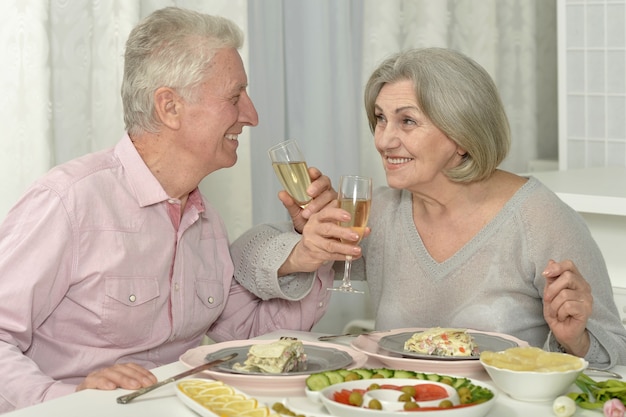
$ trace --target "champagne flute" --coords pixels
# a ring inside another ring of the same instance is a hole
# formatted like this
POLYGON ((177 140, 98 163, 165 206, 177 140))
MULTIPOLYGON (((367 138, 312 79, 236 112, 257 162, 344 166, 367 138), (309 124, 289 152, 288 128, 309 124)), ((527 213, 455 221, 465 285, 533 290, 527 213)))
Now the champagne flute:
MULTIPOLYGON (((363 237, 368 220, 371 206, 372 188, 372 181, 370 177, 352 176, 342 176, 340 180, 338 194, 339 207, 347 211, 351 214, 351 219, 346 222, 340 222, 341 226, 348 227, 359 235, 358 244, 363 237)), ((330 290, 353 293, 364 293, 352 287, 350 279, 352 256, 348 255, 345 260, 344 273, 342 284, 338 287, 328 288, 330 290)))
POLYGON ((292 139, 280 143, 270 148, 268 152, 275 172, 284 189, 287 191, 300 207, 305 208, 312 198, 305 192, 311 183, 307 165, 303 154, 296 141, 292 139))

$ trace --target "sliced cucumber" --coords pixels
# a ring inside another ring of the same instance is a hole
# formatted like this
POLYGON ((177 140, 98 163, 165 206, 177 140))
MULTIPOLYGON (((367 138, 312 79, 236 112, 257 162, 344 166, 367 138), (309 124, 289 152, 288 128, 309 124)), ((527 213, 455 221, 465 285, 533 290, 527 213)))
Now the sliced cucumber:
POLYGON ((351 371, 358 374, 363 378, 361 379, 370 379, 374 373, 371 369, 363 368, 359 368, 355 369, 352 369, 351 371))
POLYGON ((400 370, 395 370, 393 374, 393 378, 397 378, 414 379, 416 378, 416 374, 414 371, 400 370))
POLYGON ((379 376, 381 376, 384 378, 392 378, 395 372, 391 369, 385 368, 377 368, 373 370, 375 374, 371 377, 375 378, 379 376))
POLYGON ((468 379, 464 378, 455 378, 452 385, 454 388, 458 390, 460 388, 464 386, 467 386, 470 382, 468 379))
POLYGON ((331 385, 333 384, 340 383, 345 381, 345 379, 341 374, 339 371, 327 371, 322 374, 326 375, 331 385))
POLYGON ((323 373, 317 373, 309 375, 306 380, 306 384, 308 388, 312 391, 320 391, 327 387, 331 385, 329 378, 323 373))
POLYGON ((437 374, 427 374, 427 380, 435 382, 439 382, 442 378, 443 377, 437 374))

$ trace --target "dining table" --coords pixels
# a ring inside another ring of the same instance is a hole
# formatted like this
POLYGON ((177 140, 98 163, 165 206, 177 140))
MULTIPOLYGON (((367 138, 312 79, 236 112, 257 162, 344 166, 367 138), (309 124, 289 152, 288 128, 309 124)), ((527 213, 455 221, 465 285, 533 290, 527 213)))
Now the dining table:
MULTIPOLYGON (((2 415, 8 417, 54 417, 58 416, 69 417, 141 417, 145 416, 156 417, 197 417, 198 415, 184 404, 175 393, 176 383, 171 383, 141 396, 126 404, 119 404, 116 400, 119 396, 133 392, 128 390, 84 390, 28 407, 16 410, 2 415)), ((521 416, 545 417, 554 416, 551 402, 529 402, 516 400, 499 391, 494 404, 485 417, 512 417, 521 416)), ((303 341, 317 342, 322 333, 282 330, 278 330, 253 339, 260 340, 273 340, 282 337, 295 337, 303 341)), ((158 379, 163 380, 190 368, 181 360, 152 369, 152 371, 158 379)), ((270 405, 285 400, 285 396, 255 396, 258 401, 270 405)), ((595 417, 602 416, 601 412, 577 408, 575 416, 584 416, 595 417)), ((339 337, 326 342, 330 345, 350 345, 352 337, 339 337)), ((376 357, 369 357, 364 367, 373 368, 385 367, 376 357)), ((483 371, 470 377, 490 384, 490 377, 483 371)), ((615 366, 610 370, 626 378, 626 366, 615 366)), ((306 417, 320 417, 332 415, 325 412, 321 414, 315 413, 306 417)), ((303 392, 299 400, 308 401, 303 392)), ((595 380, 607 379, 593 376, 595 380)))

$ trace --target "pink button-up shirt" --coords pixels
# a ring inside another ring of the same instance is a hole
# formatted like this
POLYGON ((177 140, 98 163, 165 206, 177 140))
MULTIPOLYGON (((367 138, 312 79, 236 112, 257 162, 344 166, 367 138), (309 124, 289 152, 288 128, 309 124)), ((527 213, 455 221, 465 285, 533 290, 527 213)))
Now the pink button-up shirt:
POLYGON ((74 391, 78 383, 91 371, 117 363, 134 362, 148 368, 175 361, 188 349, 197 346, 211 325, 216 334, 242 339, 277 328, 310 328, 323 312, 319 307, 327 298, 322 283, 317 279, 310 294, 299 303, 275 299, 263 302, 235 283, 226 230, 217 212, 204 201, 198 189, 191 193, 179 225, 172 221, 181 215, 178 201, 170 199, 143 161, 126 135, 115 148, 85 156, 55 168, 33 185, 11 211, 0 228, 0 411, 22 407, 74 391))

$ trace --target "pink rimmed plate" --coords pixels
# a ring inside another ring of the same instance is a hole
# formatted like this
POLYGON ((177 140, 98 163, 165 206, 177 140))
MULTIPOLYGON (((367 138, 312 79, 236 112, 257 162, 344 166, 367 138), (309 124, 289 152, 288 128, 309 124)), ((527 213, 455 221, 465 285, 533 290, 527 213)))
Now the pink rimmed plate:
MULTIPOLYGON (((407 339, 411 334, 427 330, 426 328, 402 328, 384 332, 378 332, 367 335, 361 335, 351 342, 352 347, 381 362, 387 367, 429 373, 441 373, 464 376, 475 376, 486 373, 479 361, 471 359, 465 360, 454 360, 426 359, 407 356, 395 349, 387 350, 380 343, 382 338, 394 340, 394 335, 406 335, 407 339)), ((482 339, 507 341, 506 345, 517 346, 528 346, 528 343, 509 335, 499 333, 468 330, 469 334, 480 334, 482 339)))
MULTIPOLYGON (((234 373, 219 369, 212 369, 204 372, 214 379, 222 381, 251 395, 264 396, 305 396, 305 380, 311 374, 299 372, 293 375, 285 374, 278 375, 234 373)), ((191 368, 204 363, 207 356, 226 349, 247 347, 253 344, 264 344, 271 343, 275 340, 239 340, 200 346, 189 350, 180 356, 180 361, 185 365, 191 368)), ((304 348, 312 347, 311 351, 317 354, 325 349, 329 352, 338 351, 347 353, 352 359, 351 363, 340 368, 358 368, 364 366, 368 358, 367 354, 343 345, 328 343, 307 341, 303 340, 304 348)), ((317 367, 313 372, 321 372, 317 367)), ((242 362, 245 357, 237 358, 242 362)))

